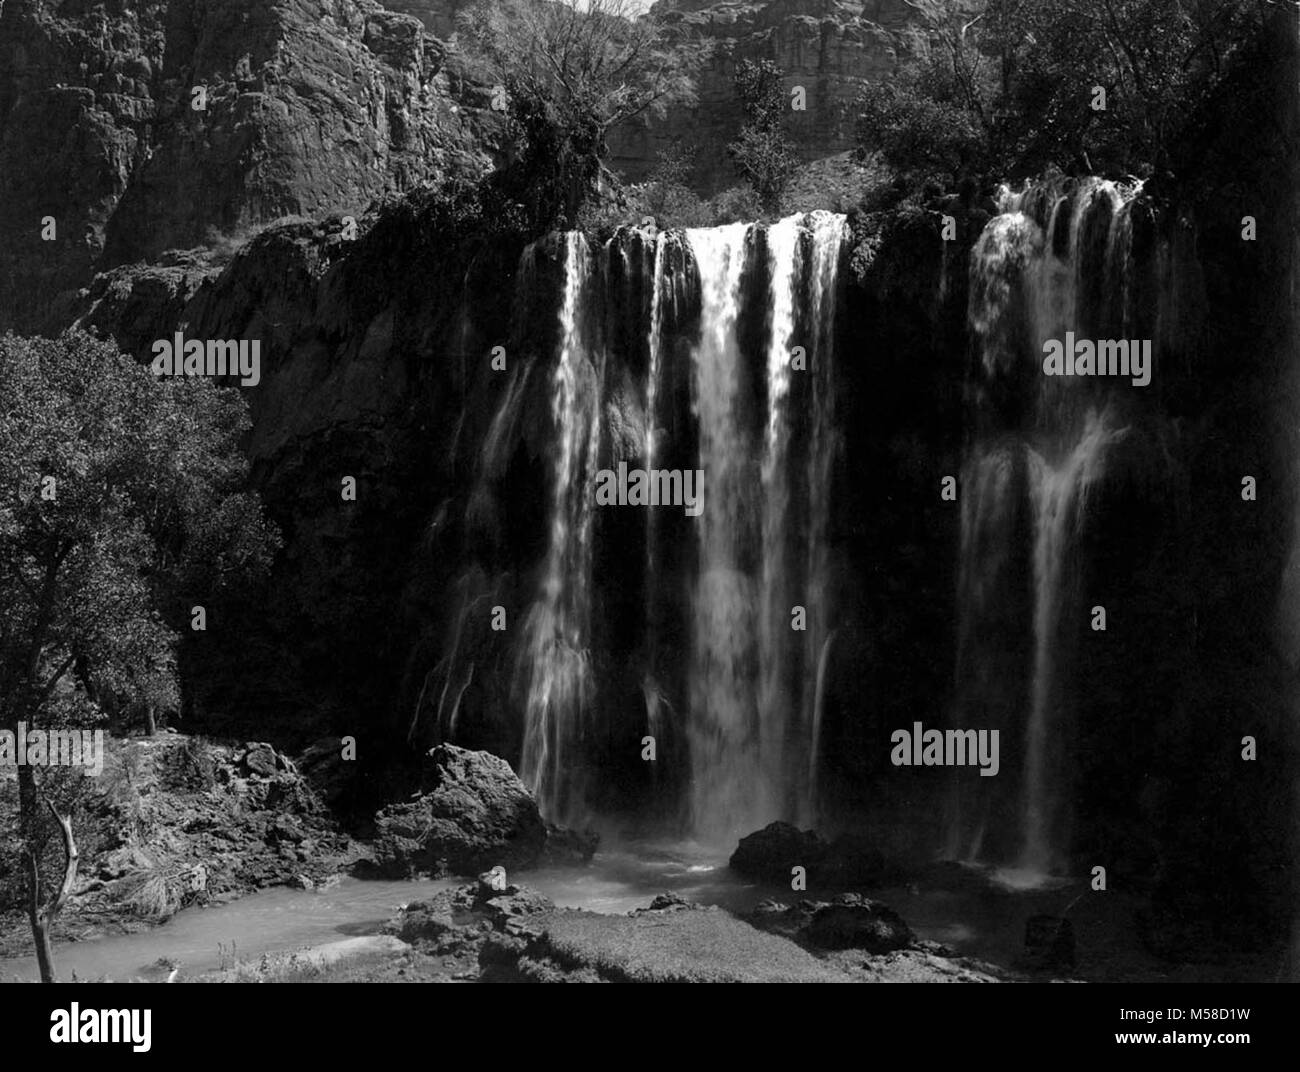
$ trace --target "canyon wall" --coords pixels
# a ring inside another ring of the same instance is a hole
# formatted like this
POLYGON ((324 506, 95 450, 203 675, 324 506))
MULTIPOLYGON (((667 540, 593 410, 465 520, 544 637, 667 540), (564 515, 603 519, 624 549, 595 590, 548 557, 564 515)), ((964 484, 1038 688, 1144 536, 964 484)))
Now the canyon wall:
POLYGON ((485 142, 456 103, 461 82, 445 64, 443 46, 416 20, 366 0, 144 0, 138 4, 67 5, 45 0, 11 0, 0 9, 0 199, 7 207, 0 225, 0 327, 55 330, 67 322, 93 272, 177 248, 238 242, 257 226, 281 217, 334 210, 359 214, 375 198, 409 188, 453 168, 476 170, 485 164, 485 142), (195 86, 207 91, 203 109, 196 109, 195 86))

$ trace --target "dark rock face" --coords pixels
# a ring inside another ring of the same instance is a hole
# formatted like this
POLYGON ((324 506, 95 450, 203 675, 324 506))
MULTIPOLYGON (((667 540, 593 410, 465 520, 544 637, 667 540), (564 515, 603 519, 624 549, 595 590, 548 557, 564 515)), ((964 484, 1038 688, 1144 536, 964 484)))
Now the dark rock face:
POLYGON ((376 817, 376 860, 381 872, 394 876, 460 874, 471 874, 498 865, 508 868, 532 866, 538 859, 546 842, 546 829, 533 799, 506 761, 485 752, 475 752, 449 745, 440 745, 429 752, 426 777, 430 787, 409 802, 384 808, 376 817))
POLYGON ((359 214, 372 199, 458 167, 477 168, 483 152, 452 95, 441 44, 413 17, 386 10, 370 0, 148 0, 132 5, 82 6, 34 0, 0 7, 0 199, 8 206, 0 225, 0 328, 62 327, 93 271, 203 242, 211 232, 234 236, 278 217, 335 210, 359 214), (40 236, 45 216, 58 226, 53 241, 40 236))
POLYGON ((800 831, 790 824, 779 821, 741 839, 736 850, 729 859, 729 868, 747 876, 773 882, 789 881, 792 867, 816 868, 825 859, 828 847, 825 841, 813 831, 800 831))
POLYGON ((916 938, 900 915, 884 904, 855 894, 843 894, 830 903, 806 901, 792 907, 773 901, 764 901, 748 916, 749 922, 761 929, 785 936, 813 948, 829 950, 861 949, 878 954, 913 947, 916 938))
POLYGON ((808 880, 822 886, 878 885, 897 877, 897 869, 868 839, 855 835, 844 835, 828 843, 812 830, 800 831, 790 824, 778 821, 742 839, 728 862, 731 869, 750 877, 773 883, 789 883, 795 866, 805 867, 808 880))

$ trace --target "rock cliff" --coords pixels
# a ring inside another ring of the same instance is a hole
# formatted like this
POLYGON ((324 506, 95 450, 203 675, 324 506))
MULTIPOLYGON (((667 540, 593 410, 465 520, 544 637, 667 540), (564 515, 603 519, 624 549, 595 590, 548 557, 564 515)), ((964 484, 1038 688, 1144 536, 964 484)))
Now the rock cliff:
POLYGON ((699 79, 697 104, 690 109, 675 109, 661 121, 622 127, 611 140, 614 167, 635 181, 654 165, 657 153, 678 141, 697 148, 696 183, 707 194, 738 183, 724 149, 745 122, 733 85, 735 64, 742 59, 771 58, 783 71, 787 92, 803 87, 806 108, 790 111, 786 130, 803 160, 811 161, 845 151, 852 146, 854 116, 851 106, 865 84, 893 72, 915 13, 903 0, 866 0, 860 3, 837 0, 744 0, 720 3, 703 0, 662 0, 653 8, 682 32, 713 40, 715 49, 699 79))
POLYGON ((0 224, 0 328, 52 330, 66 324, 93 272, 131 261, 154 259, 162 250, 240 240, 254 227, 281 217, 334 210, 358 214, 378 195, 406 189, 453 166, 473 169, 484 161, 483 144, 457 102, 463 82, 445 61, 443 46, 415 18, 365 0, 146 0, 136 4, 65 5, 46 0, 12 0, 0 7, 0 199, 7 207, 0 224))

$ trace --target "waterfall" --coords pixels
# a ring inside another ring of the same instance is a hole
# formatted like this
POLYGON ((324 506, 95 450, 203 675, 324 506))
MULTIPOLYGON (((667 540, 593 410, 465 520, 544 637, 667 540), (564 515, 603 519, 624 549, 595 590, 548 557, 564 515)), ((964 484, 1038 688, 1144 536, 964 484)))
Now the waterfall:
POLYGON ((812 248, 810 271, 809 316, 811 349, 816 363, 812 367, 811 435, 806 472, 808 504, 805 574, 806 602, 810 610, 805 652, 804 707, 810 718, 807 786, 797 802, 796 815, 802 823, 814 822, 817 804, 817 775, 828 663, 833 638, 829 559, 832 473, 841 445, 834 408, 834 352, 836 299, 845 233, 845 218, 828 212, 814 212, 810 217, 812 248))
POLYGON ((688 239, 698 267, 700 286, 700 337, 695 356, 693 409, 699 425, 698 467, 704 472, 706 501, 702 515, 697 519, 699 558, 694 604, 694 640, 690 687, 689 739, 692 771, 692 823, 697 832, 712 837, 737 828, 756 810, 766 810, 766 801, 754 799, 771 791, 759 778, 757 728, 754 723, 754 585, 742 562, 750 504, 749 492, 755 481, 753 444, 742 421, 740 393, 741 361, 737 327, 749 227, 738 224, 722 228, 688 231, 688 239))
POLYGON ((1064 814, 1066 713, 1071 705, 1061 692, 1065 685, 1056 665, 1061 649, 1066 645, 1065 612, 1082 613, 1072 586, 1072 556, 1086 517, 1088 492, 1103 476, 1106 451, 1125 434, 1110 427, 1108 417, 1092 411, 1085 432, 1064 464, 1053 466, 1031 450, 1029 470, 1034 522, 1033 572, 1035 595, 1033 618, 1034 650, 1031 708, 1025 737, 1024 842, 1018 868, 1031 874, 1049 875, 1064 865, 1063 850, 1068 838, 1068 816, 1064 814))
POLYGON ((525 688, 524 732, 520 774, 548 818, 564 821, 578 804, 579 789, 571 779, 577 744, 582 734, 590 697, 590 594, 592 551, 592 482, 597 454, 599 391, 584 334, 592 260, 585 237, 574 231, 566 235, 564 295, 560 312, 560 349, 551 384, 551 412, 557 440, 553 461, 549 539, 537 597, 529 611, 524 625, 525 688))
MULTIPOLYGON (((996 850, 995 862, 1012 863, 1023 881, 1037 881, 1069 866, 1070 752, 1077 685, 1071 676, 1073 648, 1087 610, 1078 583, 1077 547, 1087 528, 1089 495, 1105 477, 1109 453, 1125 436, 1113 383, 1042 375, 1043 343, 1072 332, 1083 338, 1123 337, 1129 326, 1131 223, 1128 215, 1136 190, 1092 178, 1046 181, 1000 197, 1001 214, 989 222, 972 252, 969 322, 979 353, 968 387, 974 428, 964 465, 958 600, 957 725, 997 728, 1023 741, 1015 803, 1002 810, 1015 815, 1015 841, 996 850), (1008 621, 1007 608, 1017 606, 1014 552, 1022 513, 1028 516, 1028 620, 1008 621), (1000 682, 992 667, 1008 670, 997 648, 1015 647, 1015 632, 1028 632, 1027 687, 1019 694, 1000 682)), ((957 791, 961 803, 950 810, 948 852, 957 856, 979 855, 995 806, 971 806, 970 791, 957 791)))
POLYGON ((832 426, 832 347, 836 289, 844 235, 844 218, 827 212, 786 218, 762 231, 741 226, 687 232, 701 278, 701 332, 695 356, 695 404, 699 427, 699 465, 705 474, 706 506, 698 527, 699 554, 691 677, 692 818, 696 832, 705 838, 733 837, 778 818, 807 822, 813 818, 820 709, 824 701, 831 614, 827 573, 831 467, 839 443, 832 426), (747 394, 743 347, 738 334, 745 278, 760 270, 767 281, 762 385, 747 394), (802 628, 793 628, 795 607, 802 608, 802 628), (753 251, 761 247, 767 255, 759 265, 753 251))
MULTIPOLYGON (((834 429, 833 345, 837 287, 846 231, 844 216, 821 212, 764 225, 741 224, 654 235, 624 229, 596 250, 578 233, 566 235, 557 352, 549 378, 548 527, 537 587, 518 647, 524 728, 520 772, 549 821, 580 822, 585 804, 584 776, 596 738, 632 749, 646 732, 668 749, 649 773, 652 785, 683 789, 683 812, 695 834, 706 840, 732 839, 776 819, 813 820, 822 707, 827 701, 833 615, 829 559, 831 479, 840 441, 834 429), (618 468, 688 467, 702 474, 702 513, 686 515, 680 503, 645 508, 644 519, 595 506, 595 476, 618 468), (684 767, 672 779, 657 767, 669 756, 684 767), (634 705, 637 711, 610 710, 610 703, 634 705)), ((543 373, 508 381, 500 430, 524 421, 519 393, 543 373)))

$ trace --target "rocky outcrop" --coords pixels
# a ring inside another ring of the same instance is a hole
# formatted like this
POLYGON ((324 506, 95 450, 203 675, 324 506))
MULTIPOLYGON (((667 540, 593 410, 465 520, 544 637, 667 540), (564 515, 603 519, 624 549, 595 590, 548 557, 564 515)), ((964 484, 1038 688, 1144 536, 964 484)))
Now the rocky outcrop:
POLYGON ((777 821, 758 831, 741 839, 729 862, 729 867, 738 873, 766 882, 785 884, 791 880, 792 868, 804 867, 806 881, 816 888, 879 885, 897 879, 899 868, 867 839, 857 835, 844 835, 829 843, 812 830, 801 831, 790 824, 777 821))
MULTIPOLYGON (((88 791, 76 810, 75 827, 81 858, 77 884, 59 923, 59 935, 83 937, 137 930, 163 921, 182 908, 224 900, 271 885, 310 888, 326 884, 351 858, 353 849, 288 756, 261 741, 233 746, 167 732, 154 738, 108 741, 103 776, 86 780, 88 791)), ((17 913, 0 918, 0 951, 23 947, 30 937, 17 913)), ((9 885, 17 876, 0 871, 0 884, 9 885)))
POLYGON ((485 140, 456 104, 464 82, 446 63, 443 46, 414 17, 385 9, 370 0, 145 0, 135 5, 66 5, 43 0, 20 0, 0 6, 0 199, 6 206, 0 230, 0 326, 25 330, 64 326, 94 271, 210 240, 216 235, 245 236, 250 229, 280 217, 336 210, 359 215, 372 199, 455 169, 479 169, 485 140))
POLYGON ((806 901, 792 907, 773 901, 762 902, 747 918, 755 927, 788 937, 810 947, 829 950, 860 949, 879 954, 913 947, 916 938, 901 916, 884 904, 855 894, 843 894, 830 903, 806 901))
POLYGON ((376 817, 375 859, 381 872, 390 876, 470 874, 498 865, 508 869, 531 866, 539 859, 546 841, 546 829, 533 798, 505 761, 486 752, 477 752, 442 744, 428 753, 427 788, 410 801, 385 808, 376 817))

